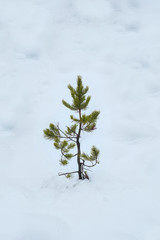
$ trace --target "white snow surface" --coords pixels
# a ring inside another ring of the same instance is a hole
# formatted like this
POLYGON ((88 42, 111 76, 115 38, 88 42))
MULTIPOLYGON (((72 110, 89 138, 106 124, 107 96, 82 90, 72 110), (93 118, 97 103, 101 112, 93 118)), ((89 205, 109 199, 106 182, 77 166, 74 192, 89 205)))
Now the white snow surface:
POLYGON ((38 0, 0 0, 0 152, 0 240, 74 240, 90 239, 111 240, 160 240, 160 93, 160 0, 38 0), (59 123, 62 128, 70 123, 69 118, 71 112, 60 103, 62 99, 71 100, 67 84, 76 85, 77 75, 81 75, 85 86, 90 86, 89 93, 92 97, 88 112, 95 110, 101 111, 96 130, 93 134, 85 134, 82 139, 82 149, 88 151, 94 143, 101 151, 100 164, 90 173, 90 180, 79 181, 76 176, 70 180, 58 176, 58 172, 77 169, 76 162, 72 161, 68 167, 59 166, 59 152, 53 148, 53 144, 43 138, 43 129, 47 128, 50 122, 59 123))

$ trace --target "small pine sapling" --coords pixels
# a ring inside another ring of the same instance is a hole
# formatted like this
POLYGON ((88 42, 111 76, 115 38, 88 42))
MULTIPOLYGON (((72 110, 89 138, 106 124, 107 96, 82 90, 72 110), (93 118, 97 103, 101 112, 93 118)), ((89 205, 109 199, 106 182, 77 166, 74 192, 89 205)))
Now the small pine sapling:
POLYGON ((90 179, 87 172, 87 168, 93 167, 100 162, 98 160, 99 154, 99 150, 94 146, 92 146, 90 155, 85 153, 81 153, 81 149, 80 140, 82 132, 93 132, 96 128, 96 122, 101 111, 94 111, 88 115, 81 113, 86 110, 91 99, 91 96, 85 96, 89 89, 87 85, 84 89, 81 76, 77 76, 77 87, 73 88, 69 83, 68 88, 72 98, 72 104, 67 103, 65 100, 62 100, 63 105, 72 111, 76 112, 77 116, 70 115, 70 118, 73 124, 69 127, 67 126, 65 131, 61 130, 58 123, 55 125, 51 123, 47 129, 43 130, 45 139, 52 140, 54 141, 54 147, 59 150, 60 150, 61 154, 60 164, 64 165, 68 164, 70 159, 76 157, 78 166, 78 170, 76 171, 64 173, 59 173, 59 176, 65 175, 69 179, 74 173, 78 173, 78 178, 83 180, 86 179, 90 179), (75 146, 76 148, 76 152, 72 153, 75 146))

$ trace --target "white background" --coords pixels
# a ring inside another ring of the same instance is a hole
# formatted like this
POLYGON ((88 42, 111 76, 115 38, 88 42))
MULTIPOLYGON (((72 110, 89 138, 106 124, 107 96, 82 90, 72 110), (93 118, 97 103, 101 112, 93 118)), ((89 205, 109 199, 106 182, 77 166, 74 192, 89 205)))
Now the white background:
POLYGON ((67 239, 134 240, 160 240, 160 193, 159 189, 160 177, 160 59, 160 2, 155 0, 12 0, 0 0, 0 151, 0 240, 58 240, 67 239), (67 87, 69 83, 75 87, 77 75, 81 75, 85 86, 90 86, 89 93, 92 97, 88 111, 101 110, 96 131, 92 134, 85 134, 82 139, 82 149, 88 151, 94 143, 101 151, 99 164, 90 175, 90 181, 79 181, 76 176, 70 180, 58 176, 58 172, 78 169, 73 159, 68 167, 59 166, 59 152, 53 148, 53 144, 43 138, 43 129, 48 127, 50 122, 59 123, 62 128, 69 124, 69 117, 71 112, 62 105, 61 100, 71 100, 67 87))

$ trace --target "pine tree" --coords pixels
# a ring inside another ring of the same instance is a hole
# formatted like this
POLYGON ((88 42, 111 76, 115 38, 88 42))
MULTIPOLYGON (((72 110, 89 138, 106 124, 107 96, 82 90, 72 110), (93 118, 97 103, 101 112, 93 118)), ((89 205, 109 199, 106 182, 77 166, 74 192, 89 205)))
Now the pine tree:
POLYGON ((61 154, 60 164, 65 165, 69 164, 69 160, 75 157, 77 158, 78 171, 63 173, 59 173, 59 176, 64 175, 69 179, 73 173, 78 173, 79 179, 85 179, 85 178, 89 179, 86 169, 87 168, 95 167, 94 166, 99 163, 98 158, 99 154, 99 150, 94 146, 92 146, 90 155, 85 153, 81 153, 81 149, 80 140, 82 132, 93 132, 96 128, 96 122, 101 111, 94 111, 88 115, 81 113, 86 110, 91 99, 91 96, 85 96, 89 89, 88 86, 84 87, 82 83, 82 79, 80 75, 77 78, 77 87, 73 88, 69 83, 68 88, 72 98, 72 104, 67 103, 65 100, 62 100, 63 105, 72 111, 76 112, 77 116, 70 115, 70 117, 72 124, 69 128, 68 125, 65 131, 60 129, 59 124, 55 125, 51 123, 47 129, 43 130, 45 139, 52 140, 54 141, 54 147, 59 150, 60 150, 61 154), (76 153, 71 153, 76 146, 76 153))

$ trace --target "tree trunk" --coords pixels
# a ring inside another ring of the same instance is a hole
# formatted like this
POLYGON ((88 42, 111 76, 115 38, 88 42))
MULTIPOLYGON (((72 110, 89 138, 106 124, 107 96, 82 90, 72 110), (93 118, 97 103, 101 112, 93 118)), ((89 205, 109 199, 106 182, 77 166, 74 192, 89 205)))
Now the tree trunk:
MULTIPOLYGON (((80 140, 79 142, 81 131, 81 122, 79 125, 79 129, 77 137, 77 153, 78 151, 77 157, 78 171, 79 179, 84 179, 83 176, 83 165, 80 160, 81 149, 80 148, 80 140)), ((81 121, 81 111, 79 108, 79 118, 81 121)))
POLYGON ((78 171, 79 179, 83 179, 83 172, 82 167, 83 167, 81 162, 80 161, 80 152, 81 154, 80 150, 80 146, 79 137, 77 137, 77 148, 78 152, 77 159, 78 167, 78 171))

